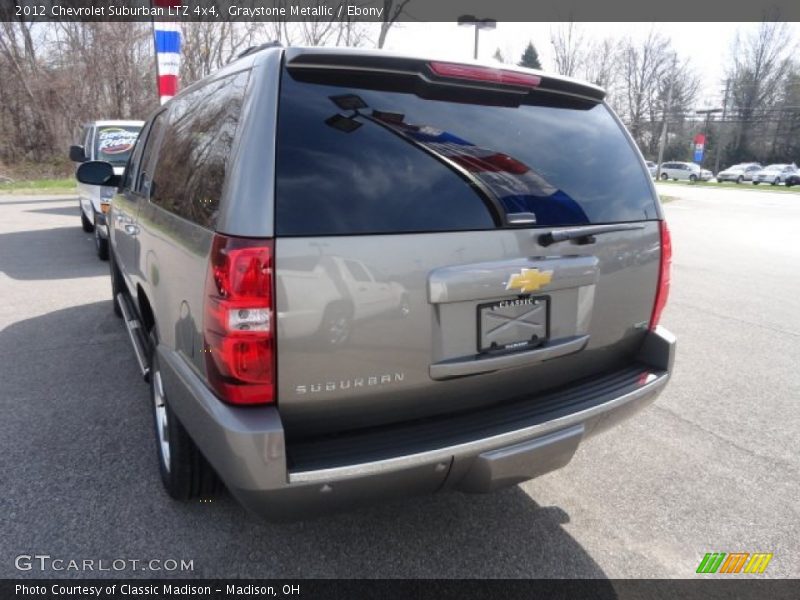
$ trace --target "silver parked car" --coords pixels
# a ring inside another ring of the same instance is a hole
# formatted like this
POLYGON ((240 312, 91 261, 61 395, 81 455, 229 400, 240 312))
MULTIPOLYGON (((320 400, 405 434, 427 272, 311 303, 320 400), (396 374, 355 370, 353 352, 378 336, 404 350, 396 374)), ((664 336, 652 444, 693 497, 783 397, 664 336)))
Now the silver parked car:
POLYGON ((181 92, 150 116, 121 178, 104 162, 84 162, 77 175, 86 184, 119 186, 110 210, 110 262, 114 309, 127 327, 141 372, 149 384, 160 476, 166 489, 176 500, 210 495, 220 479, 244 506, 271 519, 353 507, 361 503, 444 490, 490 492, 567 465, 582 440, 609 428, 655 400, 674 368, 675 338, 659 324, 670 286, 671 241, 659 200, 641 154, 597 87, 555 75, 513 67, 464 64, 349 49, 271 47, 252 51, 181 92))
POLYGON ((794 174, 798 173, 798 167, 794 164, 771 164, 756 173, 753 178, 752 183, 757 186, 760 183, 768 183, 772 185, 777 185, 785 182, 787 178, 794 174))
POLYGON ((719 182, 732 181, 740 184, 745 181, 752 181, 755 174, 763 168, 759 163, 742 163, 731 166, 717 174, 716 179, 719 182))
POLYGON ((657 165, 655 162, 651 161, 646 161, 646 165, 649 173, 650 173, 651 177, 655 178, 657 174, 657 165))
POLYGON ((673 180, 704 181, 709 181, 713 176, 713 172, 700 168, 698 164, 687 162, 680 162, 675 161, 662 163, 660 179, 665 180, 671 179, 673 180))

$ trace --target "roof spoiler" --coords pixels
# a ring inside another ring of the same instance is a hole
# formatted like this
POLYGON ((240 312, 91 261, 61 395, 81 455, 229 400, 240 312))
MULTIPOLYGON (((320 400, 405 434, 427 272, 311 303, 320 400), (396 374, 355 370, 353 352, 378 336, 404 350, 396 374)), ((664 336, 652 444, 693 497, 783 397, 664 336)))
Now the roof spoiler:
POLYGON ((259 45, 251 46, 246 49, 237 55, 233 60, 237 60, 238 59, 260 51, 265 49, 277 47, 283 47, 280 41, 273 41, 267 42, 259 45))
POLYGON ((505 65, 491 66, 469 63, 429 60, 390 55, 352 53, 303 51, 299 53, 287 53, 287 69, 306 72, 319 72, 346 71, 358 74, 393 75, 415 78, 434 85, 450 85, 525 95, 535 90, 560 94, 597 103, 605 98, 605 90, 588 83, 525 69, 509 68, 505 65))

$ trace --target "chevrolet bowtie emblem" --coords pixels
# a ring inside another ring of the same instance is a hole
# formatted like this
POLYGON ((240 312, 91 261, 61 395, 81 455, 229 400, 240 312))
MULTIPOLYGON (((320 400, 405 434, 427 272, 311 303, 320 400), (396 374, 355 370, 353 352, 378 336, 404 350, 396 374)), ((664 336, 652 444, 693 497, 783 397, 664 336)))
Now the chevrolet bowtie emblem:
POLYGON ((529 269, 523 268, 520 274, 514 274, 510 277, 505 290, 510 290, 514 289, 518 290, 522 293, 527 293, 536 291, 541 287, 550 283, 552 279, 553 271, 541 271, 535 268, 529 269))

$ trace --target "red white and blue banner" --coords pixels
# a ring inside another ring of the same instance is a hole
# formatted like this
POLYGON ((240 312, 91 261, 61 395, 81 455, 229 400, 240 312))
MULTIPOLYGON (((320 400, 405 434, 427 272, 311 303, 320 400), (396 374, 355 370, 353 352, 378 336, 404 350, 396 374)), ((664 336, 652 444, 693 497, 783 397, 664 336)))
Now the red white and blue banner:
MULTIPOLYGON (((167 22, 153 21, 155 44, 158 92, 161 104, 165 103, 177 93, 179 81, 181 38, 180 24, 176 22, 167 22)), ((154 6, 167 7, 176 4, 176 0, 153 0, 154 6)))

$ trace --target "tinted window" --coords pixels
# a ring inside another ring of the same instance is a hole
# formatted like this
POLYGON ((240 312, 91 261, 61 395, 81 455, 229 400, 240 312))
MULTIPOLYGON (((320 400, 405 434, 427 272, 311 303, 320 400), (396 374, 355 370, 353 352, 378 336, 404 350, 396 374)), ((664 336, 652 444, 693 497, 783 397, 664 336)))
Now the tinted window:
POLYGON ((224 183, 227 164, 238 122, 248 77, 248 73, 239 73, 213 82, 173 100, 160 149, 158 162, 154 174, 154 189, 150 200, 165 209, 203 226, 210 227, 215 221, 224 183))
POLYGON ((81 143, 84 147, 85 156, 90 157, 91 155, 91 151, 92 135, 93 129, 90 125, 89 127, 84 127, 82 131, 82 139, 81 143))
POLYGON ((137 169, 134 190, 147 198, 153 191, 153 174, 156 168, 156 160, 158 155, 159 143, 165 128, 166 116, 166 111, 162 111, 153 120, 145 142, 137 169))
POLYGON ((133 187, 133 179, 138 168, 149 128, 146 124, 144 129, 143 129, 138 137, 133 150, 130 154, 123 176, 123 179, 120 187, 124 189, 133 187))
POLYGON ((647 172, 608 109, 603 104, 561 105, 552 101, 515 107, 426 99, 410 93, 321 84, 298 79, 286 70, 282 78, 276 156, 276 230, 279 235, 310 235, 490 229, 503 222, 504 213, 534 212, 539 226, 584 224, 653 219, 657 214, 647 172))

